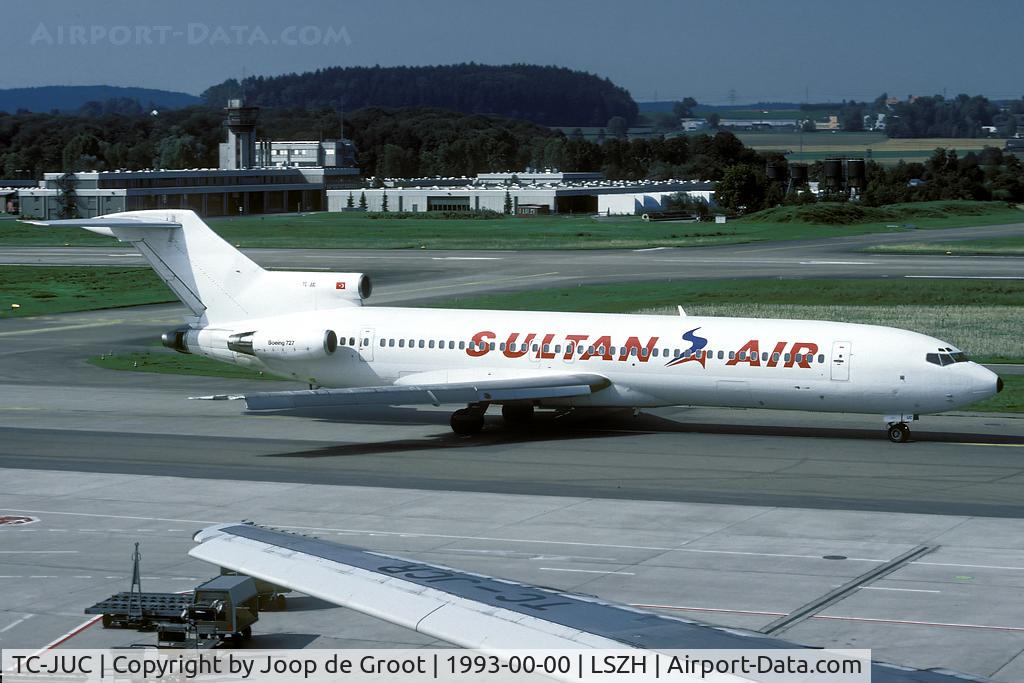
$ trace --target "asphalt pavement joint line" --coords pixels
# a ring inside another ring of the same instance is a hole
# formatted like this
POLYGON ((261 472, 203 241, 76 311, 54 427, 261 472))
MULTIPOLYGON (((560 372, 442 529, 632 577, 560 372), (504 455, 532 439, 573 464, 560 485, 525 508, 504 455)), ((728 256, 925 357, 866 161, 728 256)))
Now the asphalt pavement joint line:
POLYGON ((768 635, 776 635, 809 618, 826 608, 844 599, 860 588, 896 571, 913 561, 938 549, 939 546, 923 546, 918 546, 859 576, 788 614, 764 626, 760 631, 768 635))

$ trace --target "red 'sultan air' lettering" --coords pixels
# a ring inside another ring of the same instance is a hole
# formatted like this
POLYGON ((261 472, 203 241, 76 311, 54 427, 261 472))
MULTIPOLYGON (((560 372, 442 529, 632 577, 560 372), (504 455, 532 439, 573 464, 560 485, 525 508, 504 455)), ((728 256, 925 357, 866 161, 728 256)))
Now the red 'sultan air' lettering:
POLYGON ((546 349, 550 349, 552 343, 556 335, 554 334, 546 334, 543 339, 538 350, 538 355, 536 356, 540 359, 555 359, 555 356, 554 352, 546 349))
POLYGON ((579 342, 583 342, 587 339, 588 335, 569 334, 571 335, 566 335, 567 342, 563 360, 570 360, 576 352, 579 342))
POLYGON ((517 345, 517 340, 520 333, 514 332, 509 335, 505 345, 504 355, 509 358, 518 358, 523 356, 529 352, 530 345, 536 337, 536 333, 530 333, 526 335, 519 349, 514 351, 512 349, 513 345, 517 345))
POLYGON ((489 352, 489 345, 488 341, 496 339, 496 333, 489 331, 482 331, 475 334, 472 338, 472 343, 467 349, 467 355, 474 357, 481 357, 489 352))
POLYGON ((796 356, 801 353, 801 359, 797 365, 802 368, 810 368, 810 362, 807 357, 817 354, 819 348, 817 344, 805 342, 794 342, 791 351, 790 359, 786 361, 784 367, 788 368, 793 367, 796 362, 796 356))
POLYGON ((645 346, 641 346, 639 339, 634 336, 630 336, 622 348, 618 361, 626 361, 635 350, 635 356, 642 362, 647 362, 651 356, 651 352, 657 343, 659 337, 652 337, 645 346))
POLYGON ((783 341, 777 343, 769 357, 766 367, 775 367, 778 365, 778 361, 782 358, 787 342, 783 341))
POLYGON ((753 367, 759 367, 760 363, 759 340, 751 340, 742 346, 735 356, 726 363, 727 366, 734 366, 740 363, 746 363, 753 367))
POLYGON ((588 360, 593 357, 597 356, 604 360, 609 361, 613 360, 610 349, 611 345, 611 337, 606 335, 600 337, 590 344, 589 347, 580 358, 582 360, 588 360))

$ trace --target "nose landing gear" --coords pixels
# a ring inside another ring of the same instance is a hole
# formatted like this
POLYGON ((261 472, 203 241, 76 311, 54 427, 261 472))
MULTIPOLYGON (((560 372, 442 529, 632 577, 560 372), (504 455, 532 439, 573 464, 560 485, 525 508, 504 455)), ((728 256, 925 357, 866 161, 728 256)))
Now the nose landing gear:
POLYGON ((910 428, 904 422, 888 426, 887 434, 890 441, 894 443, 904 443, 908 441, 910 436, 910 428))
POLYGON ((914 414, 902 414, 898 415, 889 415, 885 417, 887 428, 887 435, 890 441, 894 443, 905 443, 910 439, 911 431, 907 423, 918 419, 918 415, 914 414))

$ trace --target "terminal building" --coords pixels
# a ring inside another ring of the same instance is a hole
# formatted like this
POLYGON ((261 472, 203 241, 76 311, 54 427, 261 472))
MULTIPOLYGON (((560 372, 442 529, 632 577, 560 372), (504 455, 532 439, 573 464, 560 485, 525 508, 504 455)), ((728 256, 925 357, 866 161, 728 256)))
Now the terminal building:
POLYGON ((383 188, 327 190, 328 211, 340 211, 359 206, 361 197, 365 197, 367 211, 382 211, 387 201, 387 210, 406 212, 441 211, 474 211, 489 210, 501 213, 505 211, 507 202, 511 202, 511 212, 515 214, 579 213, 614 215, 630 215, 664 210, 670 197, 681 194, 714 204, 714 184, 709 181, 686 180, 648 181, 607 181, 601 173, 561 173, 556 171, 528 172, 518 173, 482 173, 473 178, 434 178, 403 180, 390 179, 383 181, 383 188))
POLYGON ((355 148, 348 140, 308 141, 257 141, 255 134, 257 108, 244 106, 236 99, 226 107, 228 140, 220 145, 220 168, 129 171, 95 171, 72 173, 46 173, 38 187, 17 189, 20 213, 27 217, 50 219, 69 214, 87 218, 114 212, 150 209, 190 209, 203 216, 218 216, 323 210, 327 208, 327 192, 333 189, 356 186, 360 173, 355 164, 355 148))

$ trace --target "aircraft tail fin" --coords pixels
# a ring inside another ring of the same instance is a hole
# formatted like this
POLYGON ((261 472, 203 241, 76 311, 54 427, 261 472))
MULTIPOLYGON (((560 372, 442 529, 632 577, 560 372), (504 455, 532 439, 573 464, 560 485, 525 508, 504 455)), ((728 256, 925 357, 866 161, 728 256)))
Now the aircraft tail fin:
POLYGON ((210 322, 256 317, 267 312, 260 308, 265 270, 225 241, 206 225, 194 212, 187 210, 146 210, 112 214, 95 218, 46 221, 25 221, 32 224, 59 227, 81 227, 131 244, 140 251, 152 267, 196 317, 210 322))

